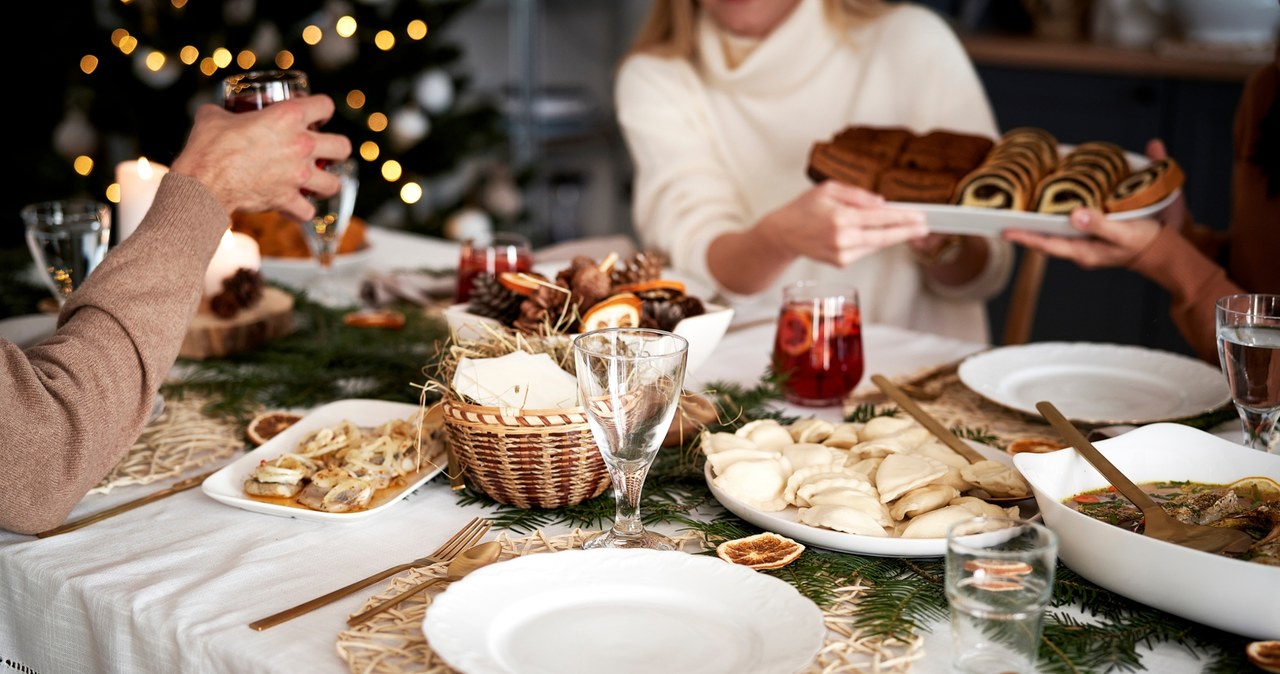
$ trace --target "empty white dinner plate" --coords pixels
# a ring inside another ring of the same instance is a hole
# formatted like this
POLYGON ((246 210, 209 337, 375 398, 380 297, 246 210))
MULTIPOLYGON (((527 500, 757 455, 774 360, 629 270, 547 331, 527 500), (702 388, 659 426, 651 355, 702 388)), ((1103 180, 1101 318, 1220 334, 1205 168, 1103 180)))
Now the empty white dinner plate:
POLYGON ((959 366, 958 377, 967 387, 994 403, 1038 417, 1039 413, 1035 406, 1038 401, 1050 401, 1071 421, 1088 424, 1141 424, 1182 419, 1209 412, 1229 402, 1230 396, 1220 369, 1193 357, 1134 346, 1083 342, 1045 342, 998 348, 969 357, 959 366))
POLYGON ((795 673, 810 663, 824 641, 825 629, 821 610, 789 584, 771 576, 709 556, 670 551, 600 549, 531 554, 485 567, 454 583, 431 603, 422 627, 432 649, 452 667, 466 674, 650 674, 657 671, 685 674, 795 673))

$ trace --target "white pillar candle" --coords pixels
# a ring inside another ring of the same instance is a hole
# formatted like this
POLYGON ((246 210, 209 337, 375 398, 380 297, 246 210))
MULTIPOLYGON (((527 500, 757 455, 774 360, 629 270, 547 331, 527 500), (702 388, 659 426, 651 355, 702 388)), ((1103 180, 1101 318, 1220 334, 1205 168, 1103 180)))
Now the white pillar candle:
POLYGON ((261 257, 259 247, 253 238, 245 234, 228 229, 224 234, 207 268, 204 280, 204 295, 209 298, 223 291, 223 280, 232 276, 240 268, 259 271, 261 266, 261 257))
POLYGON ((120 199, 114 224, 117 235, 117 242, 122 241, 134 231, 151 205, 162 178, 170 169, 160 164, 149 162, 144 156, 135 161, 131 160, 122 162, 116 168, 116 178, 120 191, 120 199))

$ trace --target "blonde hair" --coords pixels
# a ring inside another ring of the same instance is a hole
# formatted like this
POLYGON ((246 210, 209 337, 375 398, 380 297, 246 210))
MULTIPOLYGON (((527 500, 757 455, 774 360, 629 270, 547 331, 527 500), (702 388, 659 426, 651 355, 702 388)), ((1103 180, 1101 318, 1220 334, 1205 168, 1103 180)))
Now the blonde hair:
MULTIPOLYGON (((696 0, 653 0, 649 11, 631 45, 627 55, 643 53, 694 60, 697 52, 696 28, 699 9, 696 0)), ((822 0, 827 21, 838 34, 844 35, 851 26, 860 21, 878 15, 886 8, 882 0, 822 0)))

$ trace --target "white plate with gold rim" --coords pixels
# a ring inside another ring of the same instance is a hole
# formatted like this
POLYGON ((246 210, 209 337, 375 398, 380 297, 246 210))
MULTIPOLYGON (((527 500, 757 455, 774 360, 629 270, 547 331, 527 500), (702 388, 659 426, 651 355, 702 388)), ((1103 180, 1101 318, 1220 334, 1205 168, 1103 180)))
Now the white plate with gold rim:
POLYGON ((574 674, 578 673, 643 674, 659 671, 687 674, 738 674, 742 672, 796 673, 809 664, 824 642, 825 630, 821 609, 783 580, 710 556, 671 551, 602 549, 536 553, 485 567, 454 583, 434 600, 423 623, 423 631, 433 650, 452 667, 468 674, 574 674))

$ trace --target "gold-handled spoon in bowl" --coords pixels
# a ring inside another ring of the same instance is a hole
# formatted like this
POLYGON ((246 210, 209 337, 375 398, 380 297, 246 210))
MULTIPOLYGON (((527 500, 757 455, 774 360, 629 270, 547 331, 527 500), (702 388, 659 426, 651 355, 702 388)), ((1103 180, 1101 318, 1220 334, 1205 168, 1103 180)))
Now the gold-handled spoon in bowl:
POLYGON ((1144 535, 1210 553, 1243 553, 1252 545, 1252 538, 1245 532, 1227 528, 1184 523, 1171 516, 1094 447, 1082 433, 1049 401, 1040 401, 1036 405, 1042 416, 1121 494, 1141 510, 1144 516, 1144 535))
POLYGON ((445 577, 425 580, 394 596, 368 609, 350 617, 347 622, 349 626, 356 626, 367 621, 375 615, 398 605, 408 598, 436 583, 457 581, 474 571, 495 562, 501 554, 501 544, 497 541, 490 541, 470 548, 461 553, 448 564, 445 577))

